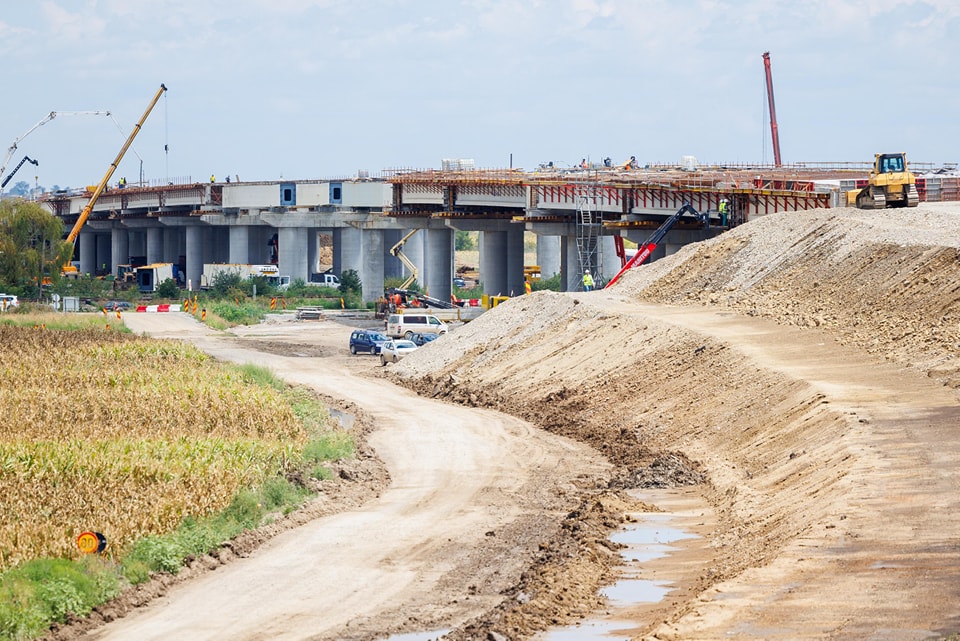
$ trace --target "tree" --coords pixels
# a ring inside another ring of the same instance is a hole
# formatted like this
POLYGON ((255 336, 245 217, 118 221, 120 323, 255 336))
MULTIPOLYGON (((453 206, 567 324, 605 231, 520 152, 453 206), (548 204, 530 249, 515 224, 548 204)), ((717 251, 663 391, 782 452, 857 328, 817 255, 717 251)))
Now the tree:
POLYGON ((23 181, 19 181, 14 184, 14 186, 9 190, 9 194, 17 196, 25 196, 29 193, 31 188, 28 182, 23 181))
POLYGON ((455 231, 455 249, 463 251, 473 250, 476 249, 476 245, 473 234, 471 232, 463 231, 455 231))
POLYGON ((5 200, 0 203, 0 282, 30 293, 38 290, 45 275, 55 282, 59 280, 62 267, 72 258, 73 246, 63 240, 64 230, 62 221, 36 203, 20 200, 5 200))
POLYGON ((358 294, 362 292, 362 285, 359 275, 356 270, 348 269, 342 272, 340 276, 340 282, 339 291, 345 294, 351 291, 358 294))

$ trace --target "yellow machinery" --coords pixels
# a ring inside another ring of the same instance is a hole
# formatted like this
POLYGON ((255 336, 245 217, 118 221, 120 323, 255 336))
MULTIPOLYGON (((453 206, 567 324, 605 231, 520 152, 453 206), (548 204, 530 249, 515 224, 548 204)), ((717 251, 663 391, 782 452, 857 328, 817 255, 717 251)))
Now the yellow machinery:
MULTIPOLYGON (((116 158, 110 166, 99 184, 95 189, 87 204, 82 211, 73 227, 67 236, 66 240, 71 246, 75 245, 78 236, 81 229, 90 215, 95 204, 109 182, 114 172, 143 125, 145 121, 160 98, 167 89, 163 83, 158 90, 141 118, 137 123, 122 147, 116 158)), ((62 267, 62 276, 77 276, 77 267, 69 262, 62 267)))
POLYGON ((856 207, 860 209, 882 209, 888 207, 915 207, 919 205, 919 197, 916 187, 916 179, 914 174, 909 171, 904 153, 876 154, 874 166, 868 178, 868 185, 855 193, 855 199, 856 207))

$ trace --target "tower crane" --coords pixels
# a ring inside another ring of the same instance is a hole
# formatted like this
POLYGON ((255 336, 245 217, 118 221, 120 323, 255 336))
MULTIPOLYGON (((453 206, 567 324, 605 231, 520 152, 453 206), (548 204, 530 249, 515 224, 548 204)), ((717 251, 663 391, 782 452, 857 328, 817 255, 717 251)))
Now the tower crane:
POLYGON ((0 168, 0 176, 3 175, 11 158, 18 148, 18 143, 31 133, 43 125, 59 116, 88 115, 103 115, 110 116, 112 112, 103 110, 104 111, 52 111, 21 135, 14 139, 7 151, 6 155, 0 168))

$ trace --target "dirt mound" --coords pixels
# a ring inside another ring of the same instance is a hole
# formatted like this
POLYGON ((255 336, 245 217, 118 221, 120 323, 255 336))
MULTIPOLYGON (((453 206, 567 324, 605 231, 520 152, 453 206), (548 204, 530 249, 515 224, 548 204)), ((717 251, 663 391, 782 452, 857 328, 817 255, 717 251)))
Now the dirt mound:
MULTIPOLYGON (((592 445, 618 466, 610 488, 697 483, 718 513, 719 527, 711 540, 717 555, 701 575, 695 593, 773 562, 802 536, 835 543, 852 511, 850 483, 876 465, 859 449, 869 417, 830 401, 817 386, 773 368, 763 368, 727 343, 648 315, 636 303, 649 302, 700 306, 768 318, 780 326, 813 329, 811 350, 835 338, 837 353, 848 347, 932 376, 953 387, 960 386, 960 259, 960 207, 944 206, 885 211, 825 210, 768 216, 627 274, 616 290, 586 294, 537 293, 513 299, 402 362, 393 372, 406 384, 425 394, 518 415, 545 429, 592 445)), ((492 615, 474 630, 542 629, 558 619, 557 614, 531 611, 524 627, 508 626, 513 608, 492 615)), ((649 630, 678 621, 691 612, 690 600, 664 610, 649 630)))

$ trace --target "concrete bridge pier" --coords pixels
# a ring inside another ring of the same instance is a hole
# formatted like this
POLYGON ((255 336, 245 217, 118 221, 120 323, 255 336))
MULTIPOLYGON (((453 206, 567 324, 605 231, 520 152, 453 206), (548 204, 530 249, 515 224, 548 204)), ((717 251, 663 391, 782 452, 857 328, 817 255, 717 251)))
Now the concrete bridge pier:
POLYGON ((582 291, 582 278, 583 274, 580 271, 580 262, 579 253, 576 236, 563 236, 561 242, 563 263, 561 272, 562 274, 562 280, 561 291, 582 291))
POLYGON ((189 288, 193 291, 199 290, 200 286, 204 260, 203 242, 204 228, 199 225, 190 225, 185 227, 185 276, 189 288))
POLYGON ((96 273, 97 264, 96 263, 96 252, 97 238, 95 233, 91 232, 81 232, 78 237, 79 261, 80 262, 79 271, 82 274, 92 274, 96 273))
POLYGON ((118 265, 127 263, 130 255, 129 250, 129 237, 127 229, 117 224, 111 229, 111 273, 116 274, 118 265))
POLYGON ((308 264, 308 229, 303 227, 283 227, 278 230, 279 235, 278 242, 279 246, 278 263, 280 274, 289 276, 291 284, 299 278, 309 282, 308 264))
MULTIPOLYGON (((402 278, 403 270, 403 266, 401 262, 393 257, 389 250, 401 239, 405 231, 398 229, 383 229, 384 257, 384 279, 397 278, 402 278)), ((404 253, 407 254, 405 246, 404 253)))
POLYGON ((334 231, 335 250, 335 272, 339 262, 340 274, 347 270, 355 270, 361 280, 362 298, 363 302, 372 302, 377 300, 383 295, 384 283, 384 243, 382 229, 362 229, 349 227, 334 231))
POLYGON ((490 229, 482 231, 479 255, 480 261, 480 278, 483 285, 483 293, 489 295, 506 295, 509 290, 507 275, 507 263, 506 259, 508 243, 507 232, 490 229))
POLYGON ((180 250, 180 233, 178 228, 172 228, 166 227, 162 229, 163 237, 163 262, 178 264, 181 253, 180 250))
POLYGON ((162 262, 163 254, 163 229, 159 227, 148 227, 146 230, 146 259, 148 264, 150 264, 162 262))
POLYGON ((425 291, 429 296, 443 300, 449 300, 452 290, 454 239, 454 231, 449 228, 430 228, 426 230, 426 255, 423 286, 425 291))
POLYGON ((537 235, 537 264, 541 269, 543 279, 550 278, 561 271, 560 264, 560 250, 561 240, 559 236, 544 236, 537 235))
POLYGON ((228 262, 234 264, 250 264, 250 227, 246 225, 234 225, 229 228, 229 255, 228 262))
POLYGON ((95 269, 102 271, 106 271, 111 266, 112 233, 108 234, 99 232, 96 236, 96 248, 95 269))
POLYGON ((512 224, 507 230, 507 249, 506 262, 507 284, 507 293, 511 296, 521 295, 525 293, 524 262, 524 225, 512 224))
POLYGON ((600 273, 604 281, 608 281, 616 275, 621 268, 621 260, 616 254, 615 236, 600 236, 600 273))

